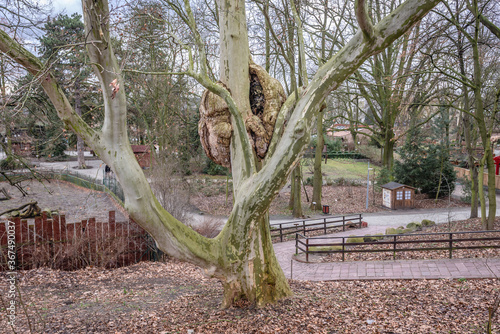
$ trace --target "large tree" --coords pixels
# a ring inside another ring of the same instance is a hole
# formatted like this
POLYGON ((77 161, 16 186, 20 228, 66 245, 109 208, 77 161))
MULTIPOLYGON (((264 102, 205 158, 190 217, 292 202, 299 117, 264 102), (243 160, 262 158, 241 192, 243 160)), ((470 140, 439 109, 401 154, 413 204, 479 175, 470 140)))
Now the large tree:
MULTIPOLYGON (((498 112, 498 102, 500 98, 500 82, 498 78, 498 66, 496 60, 498 56, 498 39, 490 35, 482 26, 484 18, 482 13, 487 10, 494 11, 498 5, 491 2, 480 3, 476 0, 472 0, 467 11, 463 2, 450 0, 445 3, 446 12, 438 13, 450 24, 440 45, 447 50, 446 57, 433 57, 433 65, 461 90, 463 98, 462 108, 464 133, 471 171, 473 191, 471 217, 477 216, 476 193, 476 187, 481 206, 481 216, 484 229, 493 229, 496 212, 495 191, 488 191, 488 204, 482 187, 483 175, 486 169, 489 189, 495 189, 495 171, 491 138, 498 112), (480 158, 474 156, 475 135, 481 140, 482 148, 484 152, 480 158), (476 162, 479 167, 476 172, 475 168, 476 162)), ((490 32, 495 32, 494 25, 485 25, 493 30, 490 32)))
POLYGON ((84 0, 83 7, 88 53, 103 91, 105 118, 102 129, 93 129, 76 114, 52 74, 44 71, 44 64, 4 32, 0 30, 0 50, 21 64, 38 78, 66 126, 82 136, 86 142, 114 171, 124 189, 125 205, 131 217, 153 236, 162 250, 174 257, 194 263, 204 268, 207 274, 220 278, 224 288, 223 306, 227 307, 242 298, 260 306, 291 295, 291 290, 274 254, 268 221, 268 208, 307 147, 319 107, 329 93, 334 90, 369 57, 380 52, 413 26, 437 4, 440 0, 408 0, 386 17, 373 24, 364 0, 356 1, 356 15, 361 29, 341 50, 322 65, 300 93, 294 92, 283 104, 283 90, 277 81, 268 76, 264 70, 253 63, 250 56, 244 1, 217 0, 220 32, 220 83, 216 83, 208 77, 204 44, 198 32, 189 1, 185 0, 183 9, 178 4, 174 7, 191 29, 199 60, 196 64, 192 52, 190 66, 185 72, 208 89, 202 100, 201 130, 204 134, 202 143, 214 159, 231 166, 233 178, 234 206, 227 222, 220 234, 214 239, 205 238, 180 222, 163 209, 153 194, 147 180, 135 159, 127 137, 126 112, 126 97, 121 69, 114 55, 109 28, 109 13, 107 0, 84 0), (262 91, 250 93, 250 80, 258 80, 262 91), (263 108, 254 108, 256 94, 265 100, 263 108))
MULTIPOLYGON (((84 100, 90 90, 89 86, 90 67, 86 65, 86 59, 85 48, 83 42, 85 38, 84 33, 84 26, 81 20, 81 16, 75 13, 71 17, 65 14, 60 14, 56 18, 48 20, 43 29, 45 33, 40 39, 41 60, 48 66, 68 94, 76 112, 81 118, 84 107, 84 100)), ((84 154, 84 141, 77 133, 77 153, 78 165, 80 169, 86 169, 84 154)))

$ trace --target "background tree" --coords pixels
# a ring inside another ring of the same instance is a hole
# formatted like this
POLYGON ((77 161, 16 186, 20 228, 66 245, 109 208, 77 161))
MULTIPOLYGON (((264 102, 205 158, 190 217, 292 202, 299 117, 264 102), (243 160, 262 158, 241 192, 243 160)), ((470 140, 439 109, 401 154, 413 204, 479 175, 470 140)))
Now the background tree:
POLYGON ((414 126, 407 134, 405 145, 400 149, 401 160, 395 161, 394 170, 394 177, 396 181, 417 188, 423 193, 433 197, 442 197, 450 195, 454 191, 456 175, 449 160, 448 150, 443 142, 441 145, 429 144, 425 145, 420 129, 414 126))
POLYGON ((463 122, 465 135, 472 175, 473 204, 476 184, 474 166, 477 162, 474 158, 472 126, 477 129, 484 153, 479 160, 477 192, 481 206, 481 215, 484 229, 492 229, 496 212, 496 203, 494 190, 488 192, 488 205, 481 185, 485 168, 488 173, 488 189, 495 189, 495 171, 491 141, 491 137, 498 111, 498 99, 500 95, 500 88, 498 78, 498 68, 495 61, 499 51, 498 39, 494 38, 483 29, 479 18, 482 11, 489 10, 495 11, 495 3, 487 2, 481 3, 475 0, 471 2, 470 12, 465 11, 465 4, 461 2, 451 1, 444 2, 447 12, 436 12, 442 17, 453 27, 452 32, 446 34, 445 38, 451 39, 453 43, 447 43, 455 48, 458 59, 450 57, 433 60, 433 65, 442 73, 455 82, 462 89, 464 110, 462 110, 466 115, 463 122), (458 64, 459 71, 455 70, 458 64), (483 47, 489 44, 489 48, 483 47), (485 211, 488 206, 488 213, 485 211), (469 122, 470 118, 474 121, 469 122))
MULTIPOLYGON (((86 65, 87 59, 84 43, 84 27, 81 16, 76 13, 70 16, 63 14, 59 14, 56 18, 48 20, 43 29, 44 34, 40 39, 40 45, 41 59, 60 81, 70 99, 76 113, 80 116, 89 111, 89 107, 85 105, 84 99, 88 98, 91 93, 92 84, 89 82, 91 71, 90 67, 86 65)), ((51 146, 54 148, 53 153, 60 155, 64 155, 64 138, 53 132, 57 132, 54 127, 46 133, 53 139, 51 146)), ((78 166, 81 170, 86 168, 84 154, 85 144, 82 138, 77 133, 76 145, 77 149, 78 166)), ((86 114, 84 119, 91 120, 90 115, 86 114)), ((51 122, 47 124, 55 124, 51 122)))

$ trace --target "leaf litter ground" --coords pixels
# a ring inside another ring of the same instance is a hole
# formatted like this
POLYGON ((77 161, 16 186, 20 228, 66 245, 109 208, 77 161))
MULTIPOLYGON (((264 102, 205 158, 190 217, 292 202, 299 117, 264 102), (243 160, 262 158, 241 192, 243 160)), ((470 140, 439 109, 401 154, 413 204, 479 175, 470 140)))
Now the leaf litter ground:
MULTIPOLYGON (((294 296, 270 306, 258 309, 244 305, 224 310, 219 308, 223 289, 217 280, 206 278, 199 268, 167 258, 165 262, 144 262, 128 267, 111 270, 91 268, 70 272, 42 268, 19 272, 19 286, 26 311, 18 310, 15 331, 21 333, 29 333, 28 317, 34 332, 53 333, 187 333, 190 328, 195 333, 484 333, 488 315, 488 309, 494 302, 500 288, 499 280, 403 280, 316 282, 290 281, 294 296)), ((2 274, 0 288, 6 292, 7 286, 6 275, 2 274)), ((0 326, 8 334, 6 318, 2 315, 0 326)), ((2 300, 6 302, 6 294, 2 292, 2 300)), ((499 328, 495 325, 493 333, 499 328)))

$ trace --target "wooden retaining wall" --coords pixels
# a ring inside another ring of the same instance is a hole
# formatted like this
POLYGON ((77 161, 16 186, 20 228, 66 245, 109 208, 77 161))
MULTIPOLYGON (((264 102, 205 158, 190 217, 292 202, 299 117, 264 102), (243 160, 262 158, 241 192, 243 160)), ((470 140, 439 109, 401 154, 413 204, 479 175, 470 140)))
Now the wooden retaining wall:
POLYGON ((66 223, 65 215, 49 217, 45 213, 40 217, 32 219, 9 218, 8 220, 0 221, 0 245, 1 249, 0 262, 0 270, 12 270, 8 265, 9 254, 15 253, 16 269, 29 269, 43 266, 47 266, 56 269, 77 269, 88 266, 113 267, 119 267, 150 259, 152 239, 142 228, 133 221, 115 222, 115 211, 110 211, 108 222, 97 222, 95 218, 91 218, 75 223, 66 223), (9 247, 8 239, 15 238, 15 251, 11 242, 9 247))
MULTIPOLYGON (((455 172, 457 173, 457 177, 465 179, 466 178, 470 179, 470 170, 463 168, 458 167, 454 167, 455 172)), ((500 189, 500 175, 495 175, 495 187, 496 189, 500 189)), ((488 186, 488 174, 485 172, 483 176, 483 184, 484 186, 488 186)))

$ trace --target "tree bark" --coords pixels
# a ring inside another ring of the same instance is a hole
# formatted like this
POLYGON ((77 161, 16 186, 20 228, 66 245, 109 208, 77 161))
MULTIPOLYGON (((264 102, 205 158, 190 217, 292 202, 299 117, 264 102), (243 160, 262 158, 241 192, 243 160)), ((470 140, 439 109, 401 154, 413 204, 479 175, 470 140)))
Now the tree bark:
POLYGON ((292 214, 294 218, 299 218, 303 217, 302 203, 301 198, 301 192, 302 176, 301 167, 299 163, 295 168, 292 174, 293 182, 291 199, 293 194, 292 214))
MULTIPOLYGON (((473 146, 476 143, 473 139, 473 131, 471 123, 470 108, 470 103, 469 90, 465 83, 462 83, 464 109, 463 118, 463 125, 466 148, 470 173, 471 191, 471 209, 470 218, 478 218, 478 172, 475 163, 474 151, 473 146)), ((459 37, 457 43, 460 68, 461 75, 465 78, 466 76, 465 68, 464 51, 461 35, 459 30, 459 37)))
MULTIPOLYGON (((482 77, 478 42, 479 41, 480 21, 476 18, 475 25, 475 29, 474 38, 472 42, 473 56, 474 78, 475 115, 484 150, 484 155, 481 161, 479 173, 479 185, 482 217, 481 217, 483 228, 489 230, 494 229, 494 222, 496 214, 495 172, 495 168, 493 158, 493 154, 491 146, 491 133, 486 124, 482 95, 482 77), (488 173, 488 215, 486 218, 486 205, 483 190, 483 181, 484 165, 486 165, 488 173)), ((473 0, 474 12, 478 13, 477 0, 473 0)))
POLYGON ((240 301, 246 301, 261 306, 277 301, 292 294, 286 278, 276 258, 270 236, 268 214, 247 216, 248 211, 243 205, 240 210, 234 211, 224 229, 224 240, 233 247, 228 247, 222 257, 223 267, 215 276, 220 277, 224 288, 223 307, 229 307, 240 301))
POLYGON ((382 160, 382 162, 383 166, 384 166, 390 170, 392 170, 393 165, 394 153, 394 145, 395 147, 394 134, 392 128, 385 130, 383 151, 382 160))
MULTIPOLYGON (((84 151, 85 144, 83 140, 80 135, 77 134, 77 152, 78 168, 81 169, 86 169, 87 167, 85 162, 84 151)), ((75 82, 75 98, 74 96, 75 102, 75 111, 77 115, 81 117, 82 116, 81 105, 80 82, 78 78, 77 78, 75 82)))
POLYGON ((316 210, 322 210, 322 184, 323 186, 322 177, 322 155, 324 143, 323 124, 323 112, 319 112, 317 117, 316 124, 317 141, 316 145, 314 161, 313 191, 312 199, 311 204, 311 209, 316 210))

